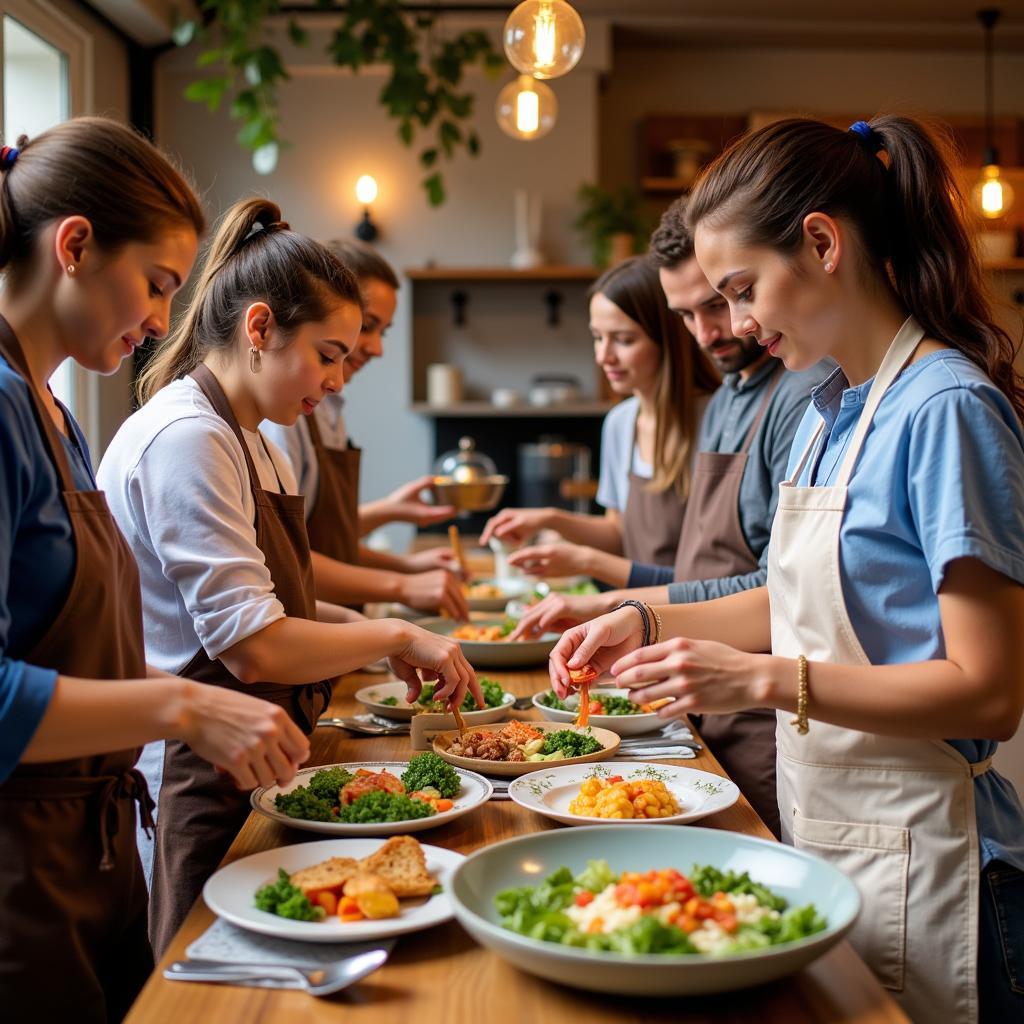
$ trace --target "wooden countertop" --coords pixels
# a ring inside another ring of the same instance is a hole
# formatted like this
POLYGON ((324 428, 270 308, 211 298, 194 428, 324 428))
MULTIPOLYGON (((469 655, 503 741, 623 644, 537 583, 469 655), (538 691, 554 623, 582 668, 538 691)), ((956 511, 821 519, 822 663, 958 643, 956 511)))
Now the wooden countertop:
MULTIPOLYGON (((455 921, 420 933, 401 937, 386 965, 353 988, 323 1000, 298 992, 166 981, 162 976, 163 965, 185 956, 185 950, 215 919, 200 899, 127 1017, 128 1024, 260 1024, 272 1021, 298 1021, 309 1024, 346 1021, 350 1024, 405 1024, 485 1020, 499 1024, 517 1020, 534 1024, 562 1024, 574 1020, 596 1022, 741 1022, 895 1024, 908 1019, 845 941, 802 972, 779 982, 742 992, 695 999, 638 999, 594 994, 555 985, 517 970, 489 951, 475 944, 455 921)), ((450 824, 418 835, 423 842, 465 852, 523 833, 561 827, 508 801, 493 801, 450 824)), ((408 736, 354 738, 342 730, 323 728, 313 734, 311 765, 354 760, 395 760, 410 757, 408 736)), ((253 812, 227 854, 225 863, 277 846, 324 839, 321 835, 287 828, 253 812)), ((701 825, 770 838, 769 832, 743 797, 734 807, 701 821, 701 825)), ((486 673, 517 695, 529 695, 547 686, 546 669, 486 673)), ((338 686, 330 713, 349 714, 359 709, 351 696, 358 687, 382 680, 380 675, 352 674, 338 686)), ((724 775, 714 757, 705 749, 693 760, 679 763, 724 775)))

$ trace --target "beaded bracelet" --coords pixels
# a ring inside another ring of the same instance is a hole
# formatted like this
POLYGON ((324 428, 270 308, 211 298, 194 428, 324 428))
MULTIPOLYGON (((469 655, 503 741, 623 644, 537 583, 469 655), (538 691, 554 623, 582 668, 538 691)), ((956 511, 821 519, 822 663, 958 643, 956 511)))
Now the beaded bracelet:
POLYGON ((808 662, 806 657, 802 654, 797 657, 798 677, 797 714, 791 721, 791 725, 795 726, 800 735, 806 735, 809 730, 808 719, 808 699, 809 695, 808 682, 808 662))
POLYGON ((649 646, 651 641, 651 624, 646 607, 643 603, 637 600, 629 599, 620 603, 613 611, 626 607, 633 607, 640 613, 643 624, 643 635, 642 646, 649 646))
POLYGON ((654 606, 645 603, 645 606, 654 623, 654 634, 652 640, 653 645, 661 642, 663 631, 663 626, 661 618, 654 606))

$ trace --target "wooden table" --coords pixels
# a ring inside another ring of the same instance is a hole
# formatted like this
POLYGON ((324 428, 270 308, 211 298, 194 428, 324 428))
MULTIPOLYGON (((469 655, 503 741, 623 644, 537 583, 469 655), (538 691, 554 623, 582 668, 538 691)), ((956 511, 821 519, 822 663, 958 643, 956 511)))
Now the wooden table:
MULTIPOLYGON (((473 942, 456 922, 400 938, 387 964, 355 987, 328 999, 316 999, 300 992, 165 981, 161 971, 168 961, 184 958, 186 949, 215 919, 200 898, 128 1016, 127 1024, 261 1024, 275 1020, 308 1023, 347 1021, 353 1024, 459 1024, 463 1022, 565 1024, 573 1021, 662 1022, 815 1022, 873 1024, 904 1022, 908 1020, 845 941, 808 968, 791 978, 744 992, 694 999, 636 999, 588 993, 555 985, 519 971, 473 942)), ((418 836, 423 842, 468 853, 480 847, 524 833, 562 827, 507 801, 491 801, 467 816, 418 836)), ((355 738, 341 730, 323 728, 313 735, 311 765, 353 760, 405 760, 410 754, 408 736, 355 738)), ((323 835, 287 828, 253 813, 227 854, 225 863, 277 846, 324 839, 323 835)), ((743 797, 737 804, 699 824, 770 838, 770 833, 743 797)), ((517 696, 534 693, 548 685, 545 669, 511 673, 487 672, 517 696)), ((339 685, 330 713, 349 714, 359 709, 351 696, 358 687, 382 680, 380 675, 352 674, 339 685)), ((715 758, 705 749, 693 760, 679 763, 724 775, 715 758)))

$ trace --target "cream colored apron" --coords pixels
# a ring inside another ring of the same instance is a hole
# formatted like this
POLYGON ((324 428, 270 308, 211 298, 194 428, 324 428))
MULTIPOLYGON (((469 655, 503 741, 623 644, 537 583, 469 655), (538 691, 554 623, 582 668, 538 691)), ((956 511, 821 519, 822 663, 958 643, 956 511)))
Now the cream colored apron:
MULTIPOLYGON (((783 712, 778 713, 778 790, 784 840, 834 863, 857 883, 865 904, 850 939, 886 988, 892 989, 914 1023, 978 1024, 977 975, 979 852, 973 780, 989 768, 989 760, 972 765, 947 742, 883 737, 814 721, 814 668, 810 672, 810 730, 801 737, 783 712)), ((822 435, 823 424, 805 450, 793 476, 782 484, 770 542, 768 578, 773 654, 789 658, 802 653, 812 662, 870 665, 852 626, 843 597, 839 555, 840 533, 852 472, 879 403, 924 336, 921 327, 910 317, 899 330, 876 376, 834 486, 800 487, 794 485, 822 435)))

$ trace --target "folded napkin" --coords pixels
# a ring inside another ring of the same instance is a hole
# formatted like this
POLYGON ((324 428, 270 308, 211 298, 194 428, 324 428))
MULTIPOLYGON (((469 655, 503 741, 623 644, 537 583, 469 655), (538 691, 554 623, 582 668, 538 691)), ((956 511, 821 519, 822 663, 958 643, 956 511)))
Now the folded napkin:
POLYGON ((393 949, 396 940, 392 939, 353 943, 315 943, 280 939, 240 929, 219 918, 202 935, 187 947, 186 956, 191 959, 199 959, 238 964, 269 964, 300 967, 322 967, 333 963, 341 958, 378 948, 393 949))
POLYGON ((688 747, 674 747, 658 746, 656 747, 632 747, 621 749, 616 755, 616 760, 629 759, 692 759, 696 757, 696 752, 688 747))

